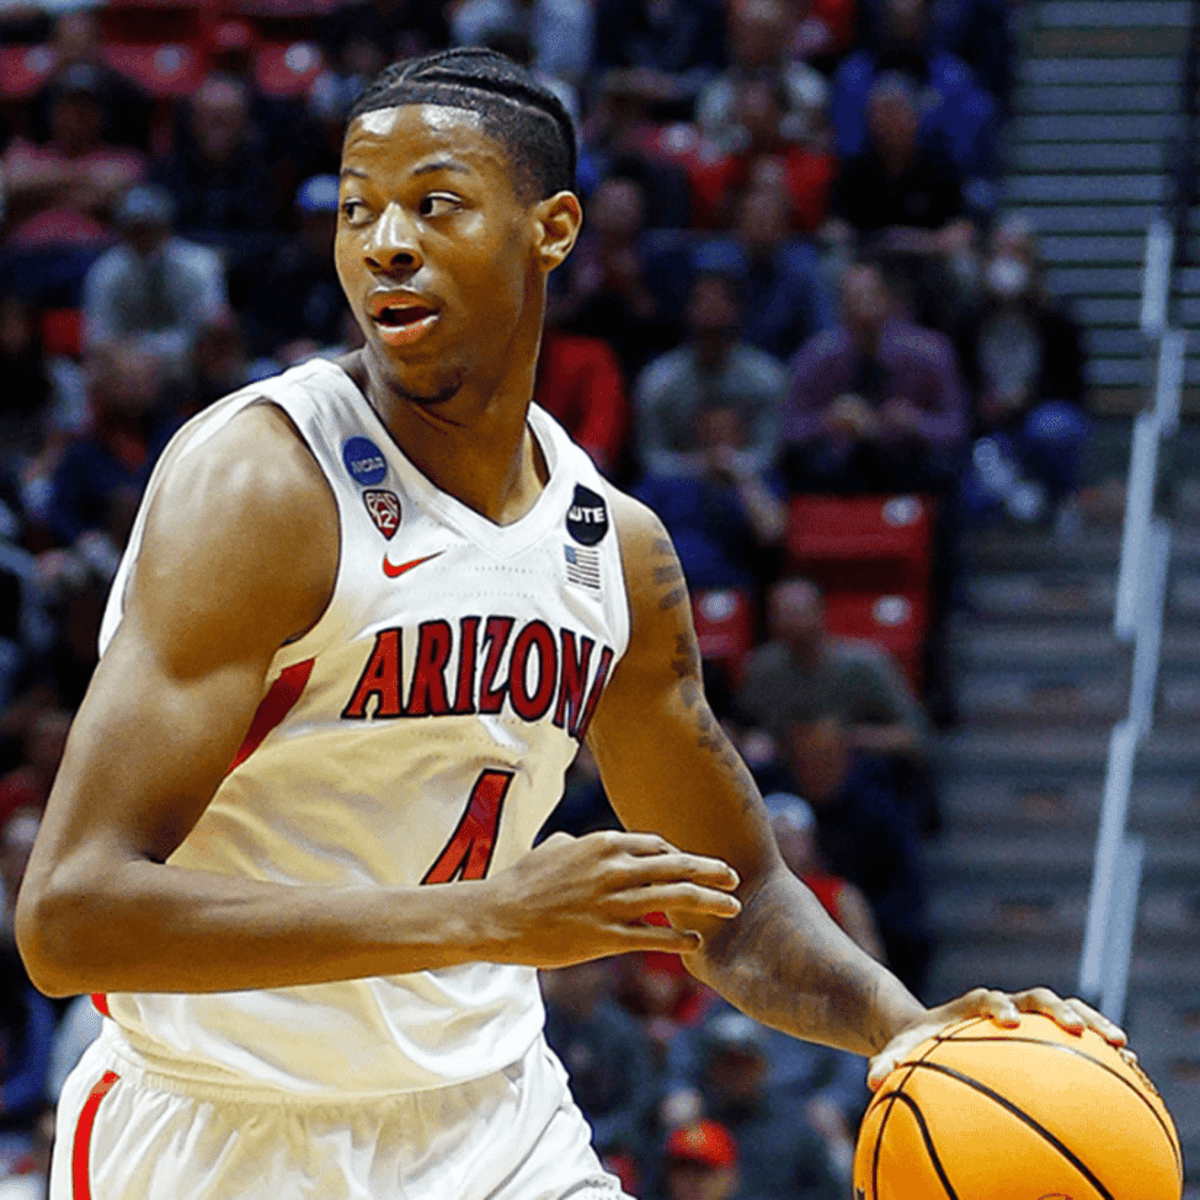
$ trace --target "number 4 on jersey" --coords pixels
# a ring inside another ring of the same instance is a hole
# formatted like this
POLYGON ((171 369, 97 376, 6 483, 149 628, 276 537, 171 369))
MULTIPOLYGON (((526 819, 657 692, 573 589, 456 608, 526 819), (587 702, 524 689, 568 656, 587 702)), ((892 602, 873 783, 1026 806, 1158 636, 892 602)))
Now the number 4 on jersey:
POLYGON ((514 771, 483 770, 475 783, 464 814, 446 846, 422 879, 422 884, 434 884, 465 880, 479 880, 485 877, 493 855, 504 799, 513 779, 514 771))

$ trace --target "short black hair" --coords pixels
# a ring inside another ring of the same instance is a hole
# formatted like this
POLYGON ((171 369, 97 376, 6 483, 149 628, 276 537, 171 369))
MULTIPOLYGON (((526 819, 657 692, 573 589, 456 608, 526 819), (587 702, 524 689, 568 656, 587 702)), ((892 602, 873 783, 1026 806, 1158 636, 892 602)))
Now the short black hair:
POLYGON ((436 104, 468 110, 479 114, 485 132, 504 147, 512 162, 515 188, 523 200, 530 201, 575 188, 577 153, 573 122, 560 100, 528 71, 501 53, 483 48, 468 47, 436 52, 395 62, 382 71, 355 102, 349 114, 348 122, 367 112, 410 104, 436 104))

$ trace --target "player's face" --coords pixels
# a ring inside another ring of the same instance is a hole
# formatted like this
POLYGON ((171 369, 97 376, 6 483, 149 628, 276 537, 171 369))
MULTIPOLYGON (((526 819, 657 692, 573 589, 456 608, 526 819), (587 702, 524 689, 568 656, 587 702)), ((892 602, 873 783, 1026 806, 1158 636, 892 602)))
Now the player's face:
POLYGON ((350 124, 343 151, 339 217, 335 249, 337 270, 351 308, 366 337, 366 350, 385 382, 409 398, 432 404, 449 399, 475 374, 500 382, 509 363, 533 354, 542 311, 542 276, 536 268, 537 206, 523 203, 515 192, 505 148, 483 132, 478 117, 470 111, 436 105, 408 105, 365 113, 350 124))

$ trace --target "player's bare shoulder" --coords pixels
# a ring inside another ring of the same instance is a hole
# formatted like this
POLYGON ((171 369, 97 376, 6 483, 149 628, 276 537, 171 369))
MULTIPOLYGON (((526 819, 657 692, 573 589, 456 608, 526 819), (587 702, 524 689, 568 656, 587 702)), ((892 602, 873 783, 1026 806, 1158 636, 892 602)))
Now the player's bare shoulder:
POLYGON ((624 575, 635 629, 659 626, 666 619, 677 623, 679 610, 686 610, 689 597, 683 570, 671 539, 660 518, 645 504, 613 488, 610 493, 615 527, 619 537, 624 575))
POLYGON ((340 550, 336 502, 321 469, 285 413, 266 402, 249 405, 201 444, 193 446, 194 431, 186 427, 167 450, 147 514, 144 535, 127 594, 126 609, 151 635, 178 636, 184 624, 206 642, 212 637, 247 638, 276 647, 310 629, 326 607, 333 592, 340 550))

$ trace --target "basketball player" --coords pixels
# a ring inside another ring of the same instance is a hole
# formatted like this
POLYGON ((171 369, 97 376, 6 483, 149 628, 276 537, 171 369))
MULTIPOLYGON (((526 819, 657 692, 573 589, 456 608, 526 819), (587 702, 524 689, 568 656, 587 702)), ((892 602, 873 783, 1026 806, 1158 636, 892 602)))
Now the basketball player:
POLYGON ((390 67, 356 104, 344 145, 336 267, 367 346, 338 362, 312 361, 226 398, 181 430, 156 469, 115 585, 102 634, 104 654, 77 718, 20 898, 19 941, 34 981, 53 996, 92 991, 109 1020, 63 1090, 51 1191, 54 1200, 445 1198, 451 1200, 618 1196, 589 1146, 587 1128, 545 1043, 535 970, 640 948, 683 952, 692 971, 753 1016, 798 1035, 874 1056, 875 1075, 925 1034, 967 1014, 1044 1010, 1070 1030, 1091 1023, 1122 1039, 1100 1016, 1039 989, 1016 997, 981 990, 929 1012, 847 938, 781 863, 755 786, 706 707, 683 573, 654 515, 611 488, 545 412, 529 406, 549 273, 567 257, 580 227, 571 126, 559 103, 501 56, 466 49, 390 67), (533 842, 580 741, 587 740, 627 832, 533 842))

